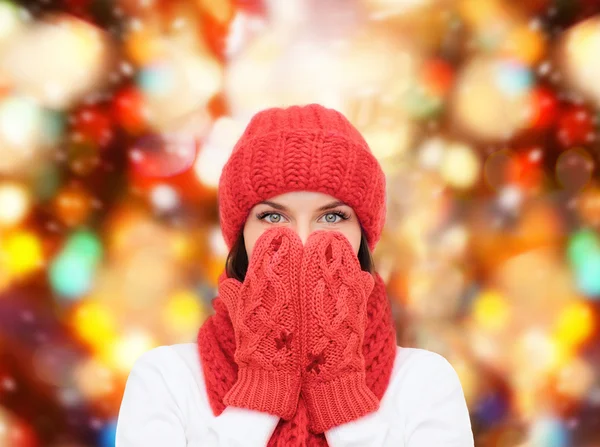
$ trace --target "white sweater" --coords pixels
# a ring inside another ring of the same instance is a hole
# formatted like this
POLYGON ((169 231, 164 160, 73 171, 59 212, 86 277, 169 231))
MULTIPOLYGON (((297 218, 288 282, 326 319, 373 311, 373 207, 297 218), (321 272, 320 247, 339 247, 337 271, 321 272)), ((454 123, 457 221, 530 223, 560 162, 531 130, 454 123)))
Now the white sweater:
MULTIPOLYGON (((127 381, 117 423, 116 447, 239 447, 266 446, 278 422, 278 416, 241 408, 227 407, 218 418, 213 415, 206 392, 196 344, 190 343, 155 348, 142 355, 135 363, 127 381)), ((469 416, 462 388, 455 370, 445 358, 435 353, 420 349, 398 347, 391 379, 377 412, 333 428, 325 433, 329 447, 472 447, 474 443, 469 416)))

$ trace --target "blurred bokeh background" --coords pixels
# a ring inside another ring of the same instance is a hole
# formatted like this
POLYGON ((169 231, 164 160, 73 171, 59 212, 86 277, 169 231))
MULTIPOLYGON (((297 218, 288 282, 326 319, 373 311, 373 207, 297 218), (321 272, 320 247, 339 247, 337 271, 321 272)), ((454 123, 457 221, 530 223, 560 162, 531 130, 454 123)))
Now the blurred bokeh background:
POLYGON ((430 349, 444 355, 459 373, 471 413, 477 447, 600 447, 600 176, 600 0, 0 0, 0 447, 113 447, 116 418, 127 374, 139 355, 154 346, 192 341, 207 315, 227 253, 218 225, 216 186, 222 167, 251 115, 264 107, 318 102, 342 111, 362 132, 387 173, 388 213, 386 231, 374 254, 394 308, 400 344, 430 349))

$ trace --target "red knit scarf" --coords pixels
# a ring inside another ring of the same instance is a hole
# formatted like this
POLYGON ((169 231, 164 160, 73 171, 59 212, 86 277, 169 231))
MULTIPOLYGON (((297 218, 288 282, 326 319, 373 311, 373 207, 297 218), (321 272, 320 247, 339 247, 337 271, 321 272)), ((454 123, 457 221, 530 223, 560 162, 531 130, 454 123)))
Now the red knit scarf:
MULTIPOLYGON (((225 408, 222 399, 237 379, 237 365, 234 360, 235 346, 234 330, 226 308, 221 299, 217 296, 212 302, 214 314, 207 318, 198 333, 198 347, 208 396, 213 413, 218 417, 225 408)), ((365 333, 363 348, 366 367, 366 384, 376 396, 381 399, 389 383, 396 353, 396 334, 389 301, 386 294, 385 285, 379 274, 375 273, 375 285, 368 301, 368 322, 365 333)), ((301 395, 296 413, 290 421, 280 419, 267 447, 292 446, 328 446, 324 433, 316 434, 309 431, 306 409, 301 395)), ((219 282, 225 279, 225 272, 220 277, 219 282)))

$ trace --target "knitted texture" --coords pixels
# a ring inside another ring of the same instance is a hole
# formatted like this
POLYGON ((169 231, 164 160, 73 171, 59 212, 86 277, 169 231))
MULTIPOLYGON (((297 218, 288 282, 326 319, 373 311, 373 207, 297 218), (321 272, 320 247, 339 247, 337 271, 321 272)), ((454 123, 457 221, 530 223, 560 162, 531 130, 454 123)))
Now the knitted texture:
POLYGON ((232 278, 224 280, 219 286, 219 293, 228 309, 234 327, 236 350, 233 358, 239 367, 237 381, 224 397, 224 404, 271 413, 290 420, 295 412, 300 391, 300 342, 298 338, 300 313, 298 295, 299 271, 303 248, 302 241, 292 229, 284 227, 274 227, 264 232, 256 242, 243 284, 232 278))
POLYGON ((311 233, 304 248, 300 280, 301 326, 302 345, 304 353, 302 394, 307 406, 311 431, 318 433, 358 418, 378 409, 380 402, 366 385, 364 356, 362 350, 366 320, 367 299, 373 289, 374 279, 370 273, 363 271, 348 239, 341 232, 320 230, 311 233))
POLYGON ((343 115, 336 111, 316 104, 268 109, 253 116, 223 169, 219 182, 218 195, 220 223, 226 244, 231 249, 237 238, 252 207, 262 201, 287 192, 296 191, 310 191, 321 192, 337 198, 353 208, 365 233, 369 247, 373 250, 380 237, 386 216, 385 193, 385 176, 379 164, 361 135, 343 115))
MULTIPOLYGON (((269 109, 255 115, 235 147, 221 175, 218 192, 220 224, 226 244, 231 249, 242 229, 249 212, 257 203, 287 192, 306 190, 326 193, 344 202, 353 208, 366 235, 369 247, 372 251, 380 238, 385 218, 385 176, 359 132, 340 113, 315 104, 279 109, 269 109)), ((237 335, 240 309, 233 303, 233 298, 242 296, 241 289, 234 288, 231 297, 223 298, 230 288, 221 286, 228 280, 225 269, 219 279, 219 294, 212 302, 214 312, 205 321, 199 331, 197 339, 205 385, 214 416, 219 416, 231 400, 225 398, 233 387, 246 375, 236 361, 248 360, 242 365, 264 365, 254 369, 268 372, 259 356, 264 350, 290 342, 287 333, 279 331, 279 344, 271 337, 277 333, 276 329, 256 344, 247 342, 246 336, 237 335), (245 354, 236 354, 240 347, 245 354), (225 303, 230 301, 231 313, 225 303), (248 346, 257 346, 253 352, 248 346)), ((361 347, 364 364, 364 378, 367 387, 378 400, 382 398, 389 383, 396 353, 396 333, 384 282, 378 273, 373 273, 374 285, 366 303, 366 322, 361 347)), ((327 446, 326 437, 312 421, 319 410, 309 409, 302 392, 295 412, 290 419, 281 418, 268 443, 268 447, 327 446)), ((310 276, 322 285, 324 293, 336 286, 345 289, 348 302, 359 297, 348 290, 350 282, 341 284, 339 275, 321 276, 318 271, 310 276)), ((345 318, 339 326, 350 332, 360 319, 345 318)), ((355 352, 352 361, 346 364, 345 376, 352 377, 351 368, 361 361, 355 352)), ((271 295, 264 301, 260 300, 264 309, 275 309, 272 304, 280 299, 271 295)), ((365 395, 361 379, 350 386, 365 395)), ((248 337, 252 337, 253 317, 248 320, 248 337)), ((351 346, 361 345, 354 335, 351 346)), ((300 371, 307 366, 301 356, 300 371)), ((292 335, 291 348, 298 338, 292 335)), ((308 355, 304 346, 300 355, 308 355)), ((331 271, 331 265, 322 272, 331 271)), ((248 312, 247 317, 255 314, 248 312)))
MULTIPOLYGON (((212 302, 214 313, 207 318, 198 333, 198 347, 206 389, 213 414, 218 417, 225 408, 224 397, 238 379, 238 366, 234 359, 236 350, 235 334, 230 316, 221 296, 216 296, 212 302)), ((367 302, 366 312, 367 318, 362 347, 362 352, 365 363, 365 377, 367 388, 380 400, 383 396, 390 380, 396 352, 396 334, 390 304, 386 294, 385 284, 378 273, 374 273, 375 284, 367 302)), ((281 418, 268 443, 268 447, 293 447, 298 446, 315 447, 328 445, 324 433, 315 433, 310 425, 308 412, 304 397, 300 395, 296 412, 289 421, 281 418)), ((226 280, 226 273, 224 270, 219 279, 219 284, 226 280)))

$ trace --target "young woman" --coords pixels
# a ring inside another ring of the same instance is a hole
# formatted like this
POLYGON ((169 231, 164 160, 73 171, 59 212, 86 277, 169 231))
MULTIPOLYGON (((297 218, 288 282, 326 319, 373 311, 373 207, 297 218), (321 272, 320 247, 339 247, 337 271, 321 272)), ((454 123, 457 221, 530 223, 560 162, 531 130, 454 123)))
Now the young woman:
POLYGON ((196 343, 157 347, 138 358, 127 381, 117 426, 117 447, 332 446, 473 447, 473 436, 462 387, 452 366, 440 355, 421 349, 399 347, 384 283, 373 267, 371 252, 379 241, 386 214, 384 174, 361 135, 339 112, 315 105, 268 109, 255 115, 239 140, 221 175, 218 194, 221 229, 230 251, 213 305, 214 313, 201 326, 196 343))

